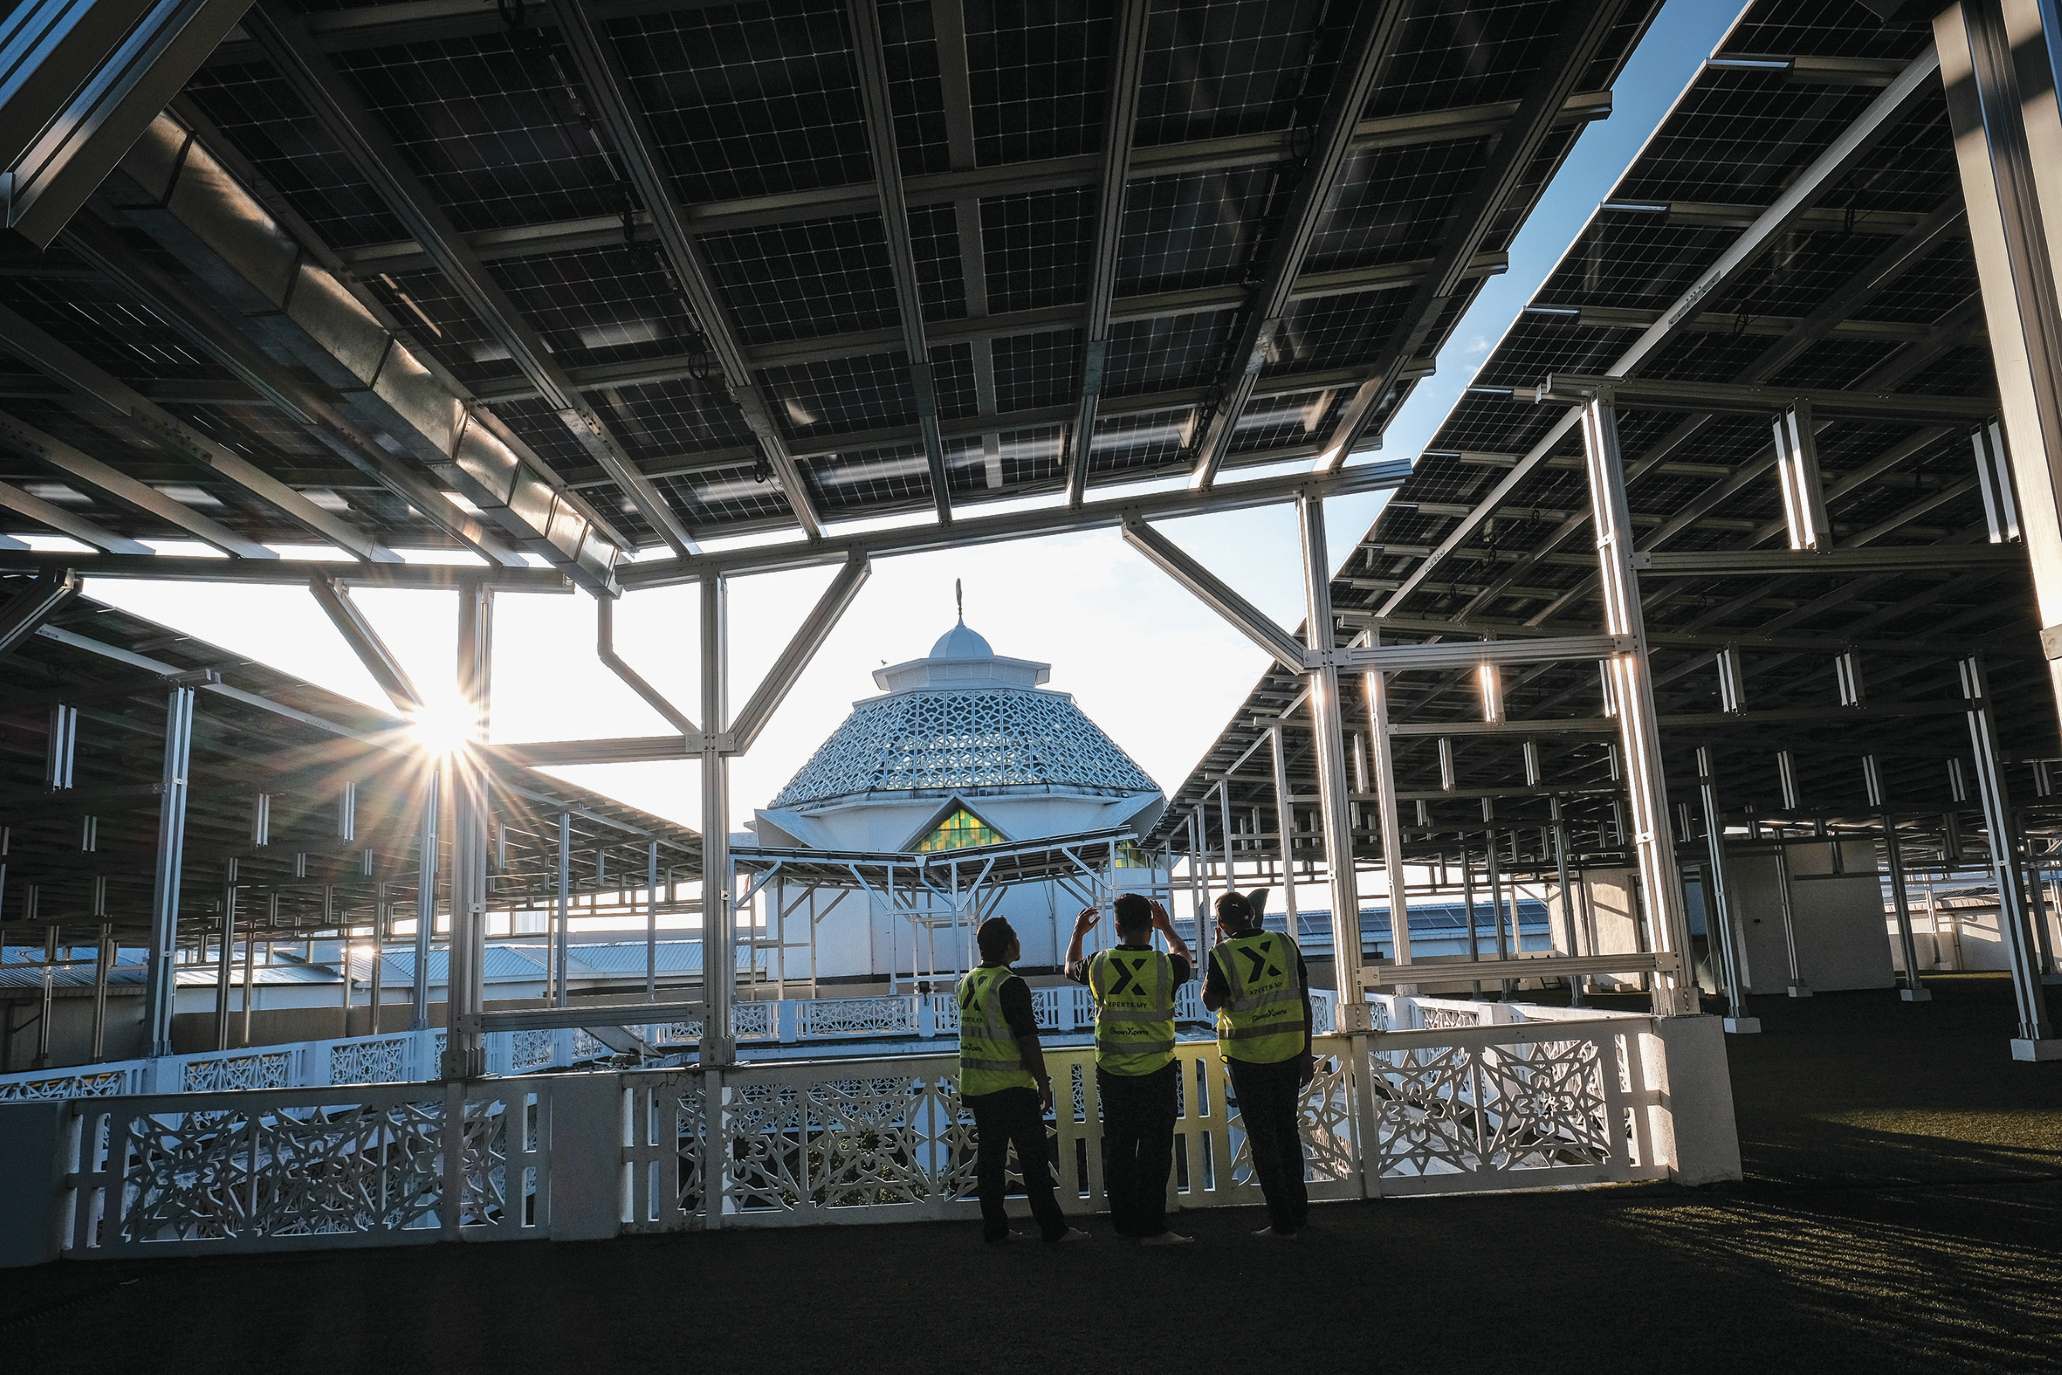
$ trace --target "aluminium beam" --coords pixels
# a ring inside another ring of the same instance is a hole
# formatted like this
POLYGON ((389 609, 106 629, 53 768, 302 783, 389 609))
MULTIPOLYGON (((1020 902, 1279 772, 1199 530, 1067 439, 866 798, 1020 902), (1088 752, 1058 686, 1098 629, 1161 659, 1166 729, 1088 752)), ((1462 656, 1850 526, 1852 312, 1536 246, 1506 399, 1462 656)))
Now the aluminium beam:
POLYGON ((276 0, 259 0, 244 22, 279 76, 309 108, 379 198, 422 244, 451 288, 465 301, 523 374, 538 387, 561 421, 660 537, 677 555, 697 552, 695 542, 663 494, 649 481, 567 376, 536 329, 524 317, 504 287, 467 248, 462 237, 373 111, 360 99, 352 82, 314 47, 299 19, 276 0))
POLYGON ((1271 618, 1166 537, 1139 519, 1126 519, 1121 528, 1125 541, 1290 672, 1301 673, 1311 667, 1307 650, 1271 618))
POLYGON ((1996 397, 1933 396, 1895 392, 1788 388, 1776 385, 1649 380, 1579 374, 1554 374, 1536 389, 1535 398, 1539 403, 1578 406, 1595 397, 1606 397, 1619 407, 1698 411, 1712 414, 1773 415, 1804 404, 1823 416, 1889 422, 1975 423, 1988 420, 1999 412, 1996 397))
POLYGON ((42 249, 48 247, 159 112, 187 82, 246 11, 251 0, 27 0, 0 22, 0 224, 42 249))
POLYGON ((1076 413, 1068 433, 1064 459, 1065 485, 1069 504, 1079 506, 1085 496, 1100 395, 1106 373, 1125 193, 1130 173, 1135 116, 1141 84, 1149 6, 1146 0, 1120 0, 1115 21, 1116 48, 1106 102, 1095 229, 1090 251, 1083 362, 1077 394, 1076 413))
POLYGON ((697 735, 697 727, 692 719, 621 657, 614 645, 613 624, 614 598, 595 598, 596 616, 596 657, 665 720, 684 736, 697 735))
POLYGON ((506 761, 528 767, 560 767, 577 765, 693 759, 700 757, 706 736, 699 732, 674 735, 495 743, 492 752, 506 761))
POLYGON ((1557 33, 1536 51, 1538 73, 1486 160, 1446 219, 1433 269, 1420 281, 1376 357, 1383 360, 1380 378, 1360 390, 1334 426, 1321 465, 1333 466, 1358 444, 1371 418, 1402 386, 1405 367, 1425 347, 1452 300, 1468 279, 1467 265, 1491 233, 1557 124, 1558 114, 1575 91, 1625 7, 1625 0, 1593 0, 1567 10, 1557 33))
MULTIPOLYGON (((962 516, 947 530, 930 525, 840 534, 812 542, 797 541, 708 553, 695 560, 654 559, 624 566, 622 576, 625 589, 678 585, 712 573, 728 576, 789 570, 843 561, 856 551, 877 558, 1120 526, 1126 523, 1242 509, 1291 501, 1306 491, 1343 495, 1396 489, 1408 476, 1408 463, 1386 461, 1356 465, 1327 476, 1289 474, 1224 483, 1205 492, 1185 489, 1160 490, 1090 501, 1079 507, 1051 506, 984 516, 962 516)), ((0 568, 12 556, 0 554, 0 568)))
POLYGON ((1471 670, 1483 665, 1551 663, 1602 659, 1634 649, 1629 636, 1605 634, 1588 636, 1561 636, 1549 638, 1522 638, 1506 641, 1447 641, 1417 644, 1381 644, 1335 651, 1333 657, 1342 668, 1361 671, 1382 670, 1388 672, 1457 670, 1471 670))
POLYGON ((190 506, 6 412, 0 410, 0 446, 31 457, 121 503, 142 512, 236 559, 276 559, 277 553, 190 506))
POLYGON ((1372 991, 1410 983, 1480 981, 1511 979, 1589 976, 1612 974, 1680 974, 1682 959, 1669 952, 1631 952, 1627 953, 1570 957, 1524 957, 1502 960, 1434 960, 1410 966, 1371 965, 1363 972, 1361 986, 1372 991))
MULTIPOLYGON (((96 365, 18 313, 0 303, 0 341, 20 359, 62 385, 61 399, 84 397, 140 430, 156 447, 219 476, 298 523, 305 531, 356 557, 380 562, 399 562, 400 555, 336 512, 329 511, 168 411, 162 405, 96 365)), ((239 387, 237 398, 248 396, 239 387)))
POLYGON ((930 355, 902 173, 877 0, 850 0, 848 15, 855 43, 854 60, 897 308, 899 342, 905 354, 911 392, 922 436, 934 507, 940 522, 952 520, 950 482, 939 425, 939 406, 930 355))
POLYGON ((1706 577, 1918 572, 1923 571, 1962 572, 1975 567, 2023 567, 2026 553, 2015 545, 1943 544, 1920 546, 1873 546, 1810 551, 1779 549, 1710 550, 1677 552, 1639 552, 1632 555, 1633 567, 1641 573, 1659 577, 1706 577))
POLYGON ((771 665, 745 706, 736 715, 731 726, 729 752, 739 754, 747 753, 867 581, 871 572, 871 562, 864 554, 854 553, 844 563, 771 665))
MULTIPOLYGON (((1919 56, 1842 131, 1668 307, 1660 318, 1619 354, 1604 374, 1620 379, 1636 372, 1715 296, 1738 281, 1755 260, 1791 230, 1806 211, 1845 177, 1882 137, 1928 95, 1940 62, 1931 49, 1919 56)), ((1384 614, 1393 612, 1480 528, 1481 524, 1580 426, 1580 410, 1563 415, 1449 533, 1378 608, 1384 614)))
POLYGON ((712 355, 804 535, 814 540, 822 535, 822 522, 800 465, 788 451, 784 437, 756 381, 707 262, 679 208, 657 144, 641 106, 636 102, 612 45, 597 28, 595 18, 580 0, 555 0, 551 7, 623 172, 652 219, 654 235, 674 277, 688 299, 712 355))
POLYGON ((1230 364, 1219 383, 1219 397, 1195 446, 1191 481, 1205 489, 1215 480, 1288 308, 1290 292, 1322 222, 1332 190, 1350 158, 1353 128, 1405 30, 1406 5, 1398 0, 1373 0, 1358 7, 1308 154, 1271 243, 1265 270, 1227 354, 1230 364))
MULTIPOLYGON (((94 555, 55 553, 33 550, 0 552, 0 572, 40 572, 69 567, 86 578, 139 579, 290 585, 303 585, 320 576, 348 586, 444 590, 480 580, 500 591, 558 595, 572 591, 565 574, 552 568, 411 563, 366 563, 284 558, 245 560, 189 555, 157 555, 138 544, 133 551, 94 555)), ((5 505, 4 486, 0 486, 0 505, 5 505)))
MULTIPOLYGON (((100 525, 9 483, 0 483, 0 510, 11 511, 53 531, 112 556, 130 558, 153 558, 149 546, 120 535, 100 525)), ((8 565, 26 571, 41 566, 69 566, 76 561, 71 555, 52 555, 47 564, 16 565, 12 560, 36 558, 32 551, 16 548, 0 552, 0 557, 11 561, 8 565)))
POLYGON ((32 634, 77 592, 79 579, 69 567, 44 571, 16 593, 0 611, 0 658, 12 651, 15 646, 32 634))
MULTIPOLYGON (((420 710, 422 697, 403 667, 345 587, 332 577, 316 576, 308 580, 309 591, 365 668, 397 708, 405 713, 420 710)), ((605 606, 609 599, 599 599, 605 606)))

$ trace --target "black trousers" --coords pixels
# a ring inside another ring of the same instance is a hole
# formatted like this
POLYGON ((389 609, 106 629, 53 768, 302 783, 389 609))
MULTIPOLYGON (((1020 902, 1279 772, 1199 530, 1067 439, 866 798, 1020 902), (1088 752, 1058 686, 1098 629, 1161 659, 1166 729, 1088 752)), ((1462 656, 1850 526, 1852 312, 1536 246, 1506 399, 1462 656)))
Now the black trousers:
POLYGON ((1119 1235, 1144 1238, 1167 1232, 1166 1189, 1172 1163, 1173 1133, 1177 1115, 1177 1064, 1171 1064, 1148 1075, 1117 1075, 1098 1069, 1097 1078, 1102 1112, 1104 1184, 1113 1224, 1119 1235))
POLYGON ((1308 1207, 1299 1108, 1301 1093, 1299 1056, 1277 1062, 1259 1063, 1228 1059, 1227 1066, 1251 1152, 1254 1169, 1263 1192, 1272 1225, 1278 1232, 1293 1233, 1307 1221, 1308 1207))
POLYGON ((1012 1088, 964 1098, 974 1117, 977 1135, 977 1190, 982 1213, 984 1240, 1001 1241, 1009 1231, 1005 1208, 1007 1156, 1014 1144, 1031 1210, 1045 1241, 1055 1240, 1069 1228, 1056 1200, 1039 1095, 1029 1088, 1012 1088))

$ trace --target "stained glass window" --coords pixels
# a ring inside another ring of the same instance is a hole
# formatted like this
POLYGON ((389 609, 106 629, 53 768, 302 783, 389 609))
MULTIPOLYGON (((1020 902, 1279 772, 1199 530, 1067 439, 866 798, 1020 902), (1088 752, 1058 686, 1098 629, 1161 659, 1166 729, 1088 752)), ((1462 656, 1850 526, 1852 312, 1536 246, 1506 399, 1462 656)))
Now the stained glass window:
POLYGON ((919 852, 934 852, 960 849, 999 843, 1005 838, 968 810, 962 807, 955 810, 914 847, 919 852))

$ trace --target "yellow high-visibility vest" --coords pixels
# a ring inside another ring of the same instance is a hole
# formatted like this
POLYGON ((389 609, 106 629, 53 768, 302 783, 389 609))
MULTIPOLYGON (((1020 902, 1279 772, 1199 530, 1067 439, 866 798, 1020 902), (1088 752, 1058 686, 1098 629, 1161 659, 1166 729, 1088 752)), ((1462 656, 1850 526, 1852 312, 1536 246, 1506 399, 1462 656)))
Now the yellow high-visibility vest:
POLYGON ((1005 1019, 1000 1004, 1000 988, 1016 974, 1006 966, 979 966, 964 975, 957 988, 960 1028, 960 1060, 959 1091, 962 1097, 975 1096, 1018 1087, 1036 1090, 1037 1083, 1030 1071, 1024 1067, 1015 1034, 1005 1019))
POLYGON ((1301 1053, 1305 1044, 1303 1003, 1305 998, 1295 944, 1282 934, 1262 931, 1233 936, 1219 943, 1211 954, 1227 988, 1226 998, 1216 1014, 1221 1057, 1255 1063, 1276 1063, 1301 1053))
POLYGON ((1175 1040, 1173 963, 1166 953, 1156 950, 1119 949, 1100 951, 1088 961, 1088 982, 1096 1007, 1095 1043, 1098 1068, 1119 1075, 1134 1076, 1154 1073, 1172 1062, 1175 1040))

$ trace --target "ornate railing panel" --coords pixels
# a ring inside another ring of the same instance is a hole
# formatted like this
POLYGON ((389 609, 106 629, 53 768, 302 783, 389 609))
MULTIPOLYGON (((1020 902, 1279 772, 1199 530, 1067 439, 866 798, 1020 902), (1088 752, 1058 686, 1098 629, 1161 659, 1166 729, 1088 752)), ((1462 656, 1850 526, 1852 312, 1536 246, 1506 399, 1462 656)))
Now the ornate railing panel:
POLYGON ((806 1039, 849 1036, 914 1035, 918 1030, 918 1011, 915 996, 807 1000, 796 1003, 797 1034, 806 1039))
POLYGON ((261 1250, 370 1241, 387 1243, 461 1235, 500 1237, 533 1235, 548 1222, 549 1097, 514 1081, 466 1086, 371 1087, 143 1097, 82 1102, 71 1165, 75 1177, 66 1249, 76 1254, 109 1255, 261 1250))
POLYGON ((11 1076, 0 1082, 0 1103, 110 1097, 138 1091, 146 1067, 143 1061, 109 1065, 96 1065, 11 1076))

